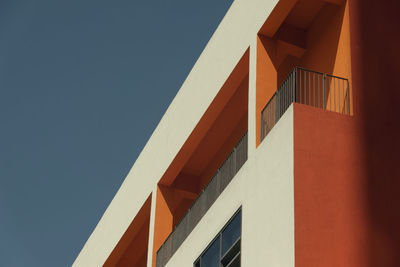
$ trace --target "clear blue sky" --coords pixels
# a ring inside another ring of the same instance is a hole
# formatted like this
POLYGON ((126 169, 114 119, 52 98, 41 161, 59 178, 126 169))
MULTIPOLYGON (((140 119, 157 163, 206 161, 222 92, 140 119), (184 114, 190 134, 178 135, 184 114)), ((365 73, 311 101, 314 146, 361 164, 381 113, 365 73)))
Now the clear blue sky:
POLYGON ((203 49, 231 4, 232 0, 66 0, 1 0, 0 5, 0 266, 67 266, 71 265, 100 218, 203 49))

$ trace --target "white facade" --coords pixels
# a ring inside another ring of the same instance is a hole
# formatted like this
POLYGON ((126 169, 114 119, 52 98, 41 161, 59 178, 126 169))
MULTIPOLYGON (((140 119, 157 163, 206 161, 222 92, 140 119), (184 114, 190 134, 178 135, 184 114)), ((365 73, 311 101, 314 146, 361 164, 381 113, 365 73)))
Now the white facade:
POLYGON ((167 264, 166 267, 177 267, 192 266, 194 262, 237 210, 242 206, 241 266, 294 266, 294 221, 293 174, 293 105, 284 115, 255 152, 247 161, 191 233, 167 264))
MULTIPOLYGON (((246 50, 255 51, 257 33, 277 3, 277 0, 235 0, 201 55, 138 158, 109 206, 73 264, 73 266, 102 266, 138 212, 149 195, 156 190, 158 182, 228 77, 246 50), (154 165, 155 160, 158 164, 154 165)), ((222 194, 216 204, 202 221, 213 220, 210 215, 218 210, 218 205, 223 205, 225 196, 239 190, 238 185, 253 174, 256 181, 264 175, 262 171, 265 160, 263 157, 272 157, 273 152, 269 154, 262 148, 258 150, 257 155, 252 156, 255 152, 255 112, 249 112, 249 160, 237 176, 243 178, 235 178, 227 191, 222 194), (248 167, 253 164, 257 165, 255 169, 248 167)), ((253 188, 248 185, 242 187, 248 190, 242 192, 242 198, 233 203, 223 212, 224 216, 220 216, 213 231, 218 231, 220 227, 238 206, 243 205, 244 221, 247 213, 257 213, 257 217, 267 220, 270 215, 269 213, 262 214, 254 203, 268 200, 268 196, 265 191, 257 197, 250 194, 253 188)), ((255 110, 255 58, 251 54, 249 70, 249 111, 255 110)), ((150 227, 148 266, 152 266, 153 234, 154 229, 150 227)), ((259 225, 251 229, 243 228, 249 235, 243 238, 243 243, 257 241, 251 237, 259 225)), ((292 175, 280 174, 284 179, 286 188, 281 190, 290 190, 292 175)), ((281 182, 277 175, 276 180, 262 180, 262 186, 281 182)), ((196 235, 196 230, 185 243, 193 242, 196 235)), ((292 161, 288 150, 282 158, 292 161)), ((151 219, 152 226, 154 221, 154 205, 152 204, 151 219)), ((176 261, 181 253, 181 249, 171 261, 176 261)), ((288 164, 280 168, 288 173, 288 164)), ((284 205, 289 209, 289 200, 285 200, 284 205)), ((268 142, 263 142, 262 147, 268 146, 268 142)), ((157 194, 152 193, 153 203, 157 194)), ((292 261, 290 257, 285 256, 286 261, 292 261)), ((202 244, 209 240, 203 237, 202 244)), ((245 258, 250 251, 244 251, 245 258)), ((273 238, 277 238, 273 233, 269 232, 273 238)), ((286 215, 279 216, 288 216, 292 213, 288 211, 286 215)), ((198 246, 196 252, 203 248, 198 246)), ((167 266, 178 266, 171 263, 167 266)), ((192 251, 190 255, 194 255, 196 251, 192 251)), ((184 258, 189 261, 188 255, 184 258)), ((269 203, 264 203, 266 208, 269 203)), ((215 233, 211 232, 210 237, 215 233)))

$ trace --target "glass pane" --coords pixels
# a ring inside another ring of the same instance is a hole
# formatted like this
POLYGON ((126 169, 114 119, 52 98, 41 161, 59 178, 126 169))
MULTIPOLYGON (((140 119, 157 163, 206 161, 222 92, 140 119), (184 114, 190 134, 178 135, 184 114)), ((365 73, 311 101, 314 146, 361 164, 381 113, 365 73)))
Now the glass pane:
POLYGON ((241 234, 241 212, 240 210, 222 232, 222 255, 224 255, 228 250, 240 236, 241 234))
POLYGON ((195 267, 200 267, 200 260, 197 260, 196 264, 195 262, 195 267))
POLYGON ((220 255, 220 237, 218 237, 211 245, 207 250, 202 257, 201 267, 219 267, 220 255))

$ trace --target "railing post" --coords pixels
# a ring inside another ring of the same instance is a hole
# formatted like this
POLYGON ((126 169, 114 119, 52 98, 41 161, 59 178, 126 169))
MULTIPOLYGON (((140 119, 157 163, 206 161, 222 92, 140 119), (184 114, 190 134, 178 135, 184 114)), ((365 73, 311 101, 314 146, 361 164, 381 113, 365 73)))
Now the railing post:
POLYGON ((293 100, 291 101, 296 102, 296 82, 297 74, 296 76, 297 71, 297 67, 295 67, 292 77, 293 81, 292 87, 293 86, 292 90, 293 90, 292 92, 293 100))
POLYGON ((336 112, 336 80, 337 79, 333 78, 334 84, 334 112, 336 112))
POLYGON ((306 71, 308 72, 308 101, 309 99, 308 105, 312 106, 311 105, 311 73, 310 71, 306 71))
POLYGON ((318 106, 320 109, 322 105, 321 100, 322 93, 321 90, 320 78, 323 82, 323 79, 321 79, 321 75, 318 75, 318 106))
POLYGON ((260 139, 262 142, 263 138, 264 124, 264 117, 263 119, 264 114, 264 110, 262 110, 261 115, 261 135, 260 139))
POLYGON ((300 68, 298 72, 299 80, 299 87, 298 85, 299 89, 298 87, 299 95, 299 103, 302 104, 302 97, 303 99, 302 94, 302 85, 301 74, 301 70, 300 68))
POLYGON ((349 97, 350 93, 349 88, 349 82, 347 79, 347 107, 348 115, 350 115, 350 101, 349 97))
POLYGON ((275 121, 274 125, 278 120, 280 111, 280 94, 279 89, 276 93, 276 108, 275 117, 275 121))
POLYGON ((323 92, 323 97, 322 101, 323 109, 325 109, 325 92, 326 88, 325 84, 326 80, 326 74, 323 74, 323 90, 322 94, 323 92))
POLYGON ((235 176, 236 173, 236 169, 237 157, 236 149, 237 145, 236 145, 233 150, 232 156, 233 160, 232 166, 232 170, 235 170, 233 171, 235 176))
POLYGON ((315 71, 313 74, 313 85, 312 83, 313 89, 313 106, 316 107, 315 102, 316 104, 315 98, 316 94, 315 93, 316 90, 315 85, 315 71))
MULTIPOLYGON (((341 87, 339 81, 340 81, 338 78, 338 101, 339 111, 337 112, 342 113, 341 110, 341 100, 340 95, 341 87)), ((344 82, 341 84, 344 85, 344 82)), ((343 89, 344 91, 344 87, 343 85, 343 89)), ((344 99, 343 100, 344 102, 344 99)))

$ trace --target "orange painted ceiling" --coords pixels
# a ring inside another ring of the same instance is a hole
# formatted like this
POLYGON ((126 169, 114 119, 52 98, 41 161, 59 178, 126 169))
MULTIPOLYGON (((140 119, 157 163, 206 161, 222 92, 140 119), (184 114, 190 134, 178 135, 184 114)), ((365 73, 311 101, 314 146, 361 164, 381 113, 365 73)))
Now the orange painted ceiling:
POLYGON ((286 18, 285 23, 297 28, 305 30, 309 27, 316 16, 321 9, 325 2, 321 0, 299 0, 286 18))
POLYGON ((217 119, 213 124, 205 136, 184 167, 182 172, 196 176, 200 176, 213 158, 214 156, 229 137, 237 126, 242 118, 247 114, 248 100, 248 75, 242 81, 235 93, 226 105, 217 119))
POLYGON ((199 175, 212 157, 218 150, 216 144, 222 145, 221 141, 226 139, 228 135, 241 118, 241 114, 247 113, 247 84, 249 83, 244 81, 249 72, 249 51, 247 50, 234 69, 204 114, 164 174, 159 183, 165 185, 171 185, 182 171, 190 175, 199 175))

